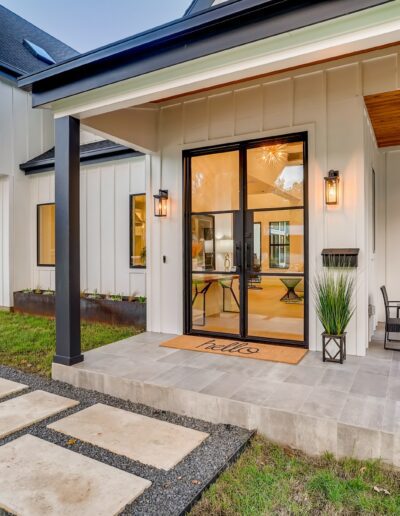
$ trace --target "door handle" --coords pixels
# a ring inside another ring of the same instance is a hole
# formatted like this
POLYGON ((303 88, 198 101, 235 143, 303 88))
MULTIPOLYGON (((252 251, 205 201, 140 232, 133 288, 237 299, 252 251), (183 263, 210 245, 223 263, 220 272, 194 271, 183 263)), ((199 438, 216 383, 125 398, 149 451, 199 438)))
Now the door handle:
POLYGON ((248 241, 246 244, 245 253, 245 265, 246 271, 250 271, 252 268, 252 262, 251 249, 251 245, 248 241))
POLYGON ((241 247, 240 243, 235 243, 235 261, 236 271, 239 272, 241 268, 241 247))

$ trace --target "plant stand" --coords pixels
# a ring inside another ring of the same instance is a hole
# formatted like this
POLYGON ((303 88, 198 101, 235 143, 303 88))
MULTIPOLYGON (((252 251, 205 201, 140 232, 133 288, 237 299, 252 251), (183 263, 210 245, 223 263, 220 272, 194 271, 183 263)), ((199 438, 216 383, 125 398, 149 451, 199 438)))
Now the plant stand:
POLYGON ((323 345, 323 362, 330 362, 339 363, 343 364, 343 362, 346 358, 346 332, 342 335, 330 335, 326 333, 322 333, 323 345), (328 347, 330 343, 333 348, 333 352, 329 350, 328 347))

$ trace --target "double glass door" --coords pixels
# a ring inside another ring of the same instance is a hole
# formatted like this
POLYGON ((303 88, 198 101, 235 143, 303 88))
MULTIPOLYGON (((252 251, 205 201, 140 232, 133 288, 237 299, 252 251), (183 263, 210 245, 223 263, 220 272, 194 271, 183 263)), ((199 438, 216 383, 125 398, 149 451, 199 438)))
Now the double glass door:
POLYGON ((187 333, 229 337, 262 341, 306 345, 305 307, 307 303, 305 245, 306 197, 306 136, 302 133, 285 137, 245 143, 185 153, 185 324, 187 333))

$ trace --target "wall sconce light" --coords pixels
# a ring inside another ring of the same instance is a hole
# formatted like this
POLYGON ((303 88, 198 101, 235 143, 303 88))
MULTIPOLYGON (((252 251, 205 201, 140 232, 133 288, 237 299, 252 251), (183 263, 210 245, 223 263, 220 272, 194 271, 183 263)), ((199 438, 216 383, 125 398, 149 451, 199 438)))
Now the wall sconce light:
POLYGON ((340 179, 339 175, 339 171, 330 170, 327 177, 324 178, 325 182, 325 201, 326 205, 337 205, 339 202, 339 183, 340 179))
POLYGON ((154 215, 157 217, 166 217, 167 215, 168 190, 162 190, 160 189, 158 194, 154 194, 154 215))

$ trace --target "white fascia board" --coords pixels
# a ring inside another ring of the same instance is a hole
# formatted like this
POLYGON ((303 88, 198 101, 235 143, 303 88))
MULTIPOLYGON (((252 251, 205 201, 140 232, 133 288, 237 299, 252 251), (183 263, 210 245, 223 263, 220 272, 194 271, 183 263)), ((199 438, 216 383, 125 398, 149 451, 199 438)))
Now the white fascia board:
POLYGON ((53 110, 56 117, 70 115, 85 117, 137 105, 216 86, 222 84, 312 63, 392 43, 400 42, 400 0, 391 3, 280 35, 237 47, 110 85, 86 92, 57 101, 49 105, 53 110))

